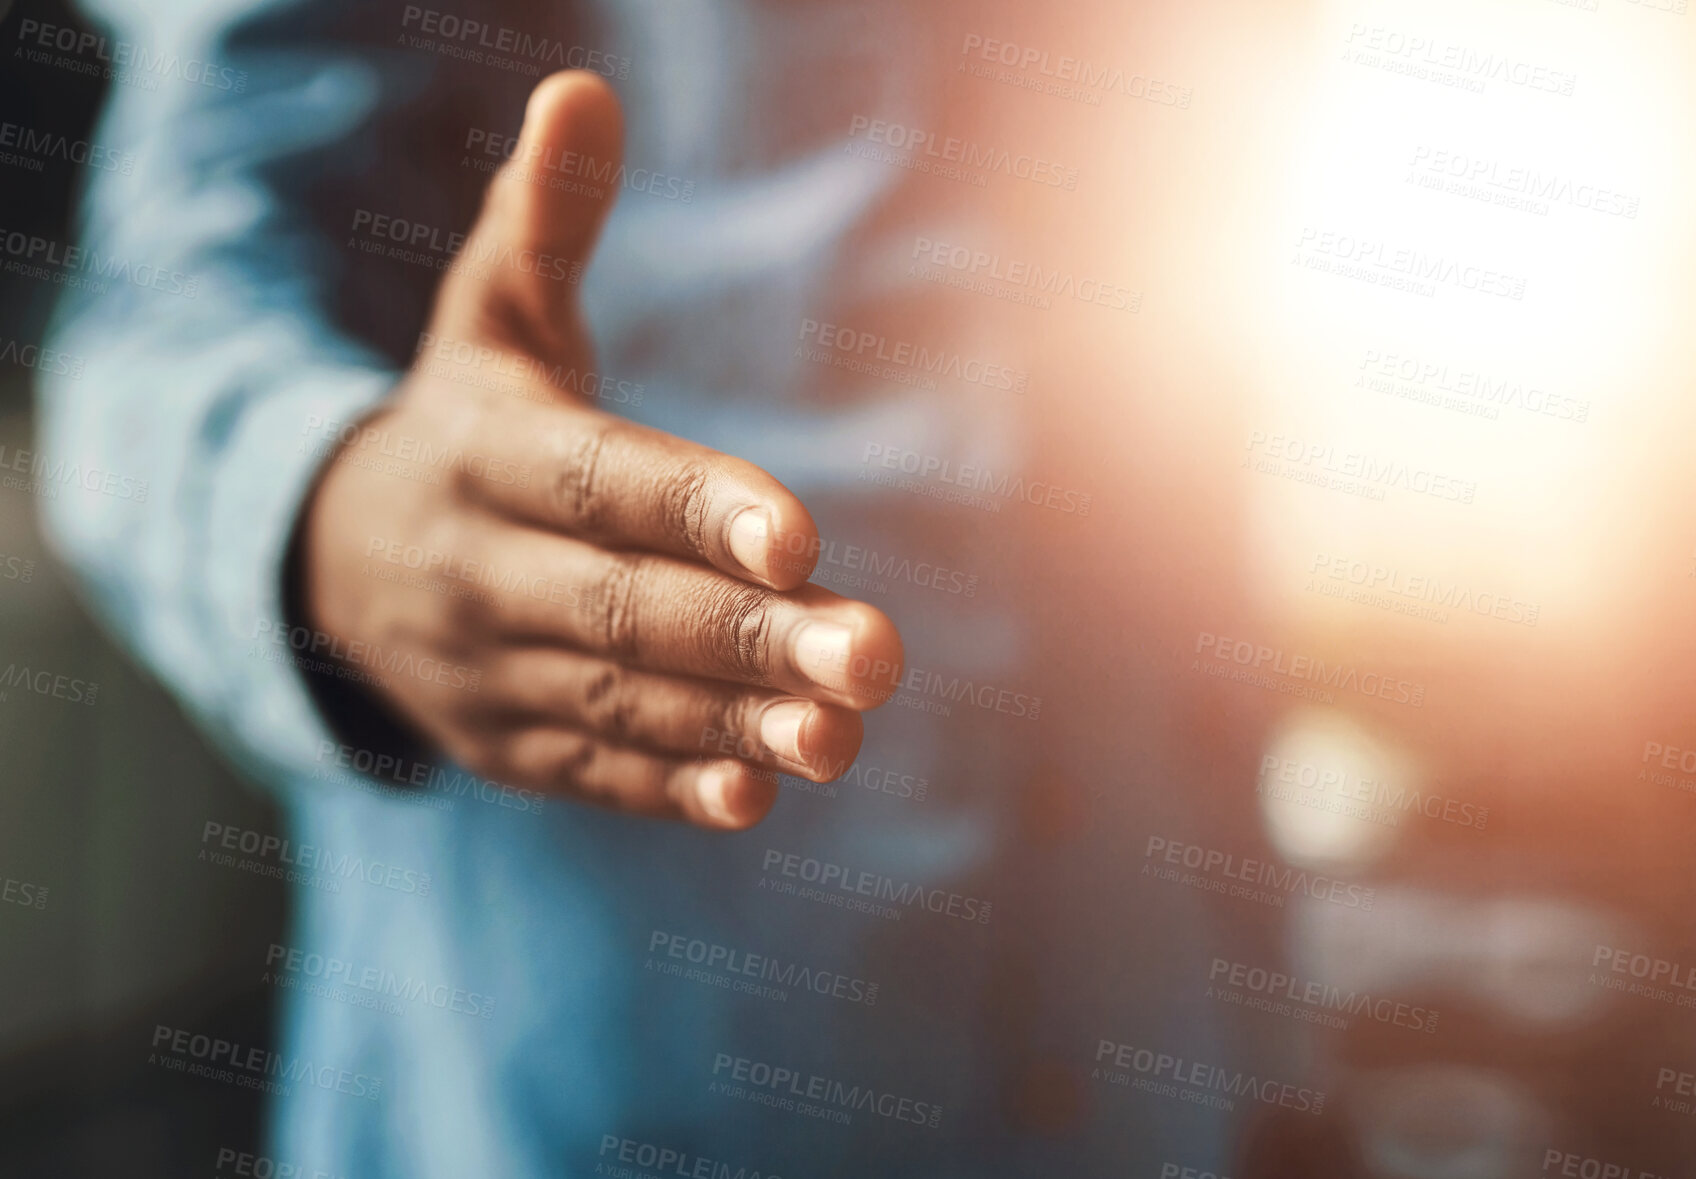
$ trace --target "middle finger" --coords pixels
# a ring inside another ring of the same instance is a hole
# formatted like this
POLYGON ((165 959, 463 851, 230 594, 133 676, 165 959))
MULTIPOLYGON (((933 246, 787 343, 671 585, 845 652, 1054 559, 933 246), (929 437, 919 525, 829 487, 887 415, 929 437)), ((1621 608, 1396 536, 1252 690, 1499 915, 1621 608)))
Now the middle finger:
POLYGON ((756 586, 705 567, 657 555, 609 551, 539 530, 509 529, 495 542, 490 567, 524 571, 526 576, 496 598, 494 629, 508 641, 562 644, 630 667, 771 688, 861 710, 883 704, 899 684, 903 648, 893 625, 880 611, 810 584, 784 594, 756 586))

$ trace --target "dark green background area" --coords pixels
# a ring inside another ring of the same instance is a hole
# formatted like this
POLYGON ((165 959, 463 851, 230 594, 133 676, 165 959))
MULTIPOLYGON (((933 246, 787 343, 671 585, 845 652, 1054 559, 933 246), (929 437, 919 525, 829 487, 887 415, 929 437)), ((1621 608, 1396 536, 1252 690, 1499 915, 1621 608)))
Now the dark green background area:
MULTIPOLYGON (((272 1042, 272 992, 260 983, 267 945, 282 938, 286 898, 282 885, 199 862, 200 832, 208 820, 278 831, 281 820, 267 801, 221 765, 169 698, 112 645, 81 606, 69 578, 45 545, 33 495, 0 488, 0 557, 35 562, 30 581, 0 578, 0 664, 61 673, 100 684, 93 706, 8 689, 0 703, 0 876, 48 887, 45 910, 0 903, 0 1177, 213 1175, 219 1148, 257 1149, 263 1109, 251 1092, 169 1073, 148 1063, 153 1028, 162 1023, 259 1045, 272 1042)), ((78 138, 87 136, 103 96, 103 82, 30 63, 11 54, 21 19, 78 24, 62 4, 25 1, 10 10, 0 2, 0 120, 78 138)), ((84 170, 50 159, 42 172, 0 164, 0 228, 70 240, 69 214, 84 170)), ((0 273, 0 340, 42 341, 56 287, 0 273)), ((31 447, 33 372, 0 360, 0 447, 31 447)))

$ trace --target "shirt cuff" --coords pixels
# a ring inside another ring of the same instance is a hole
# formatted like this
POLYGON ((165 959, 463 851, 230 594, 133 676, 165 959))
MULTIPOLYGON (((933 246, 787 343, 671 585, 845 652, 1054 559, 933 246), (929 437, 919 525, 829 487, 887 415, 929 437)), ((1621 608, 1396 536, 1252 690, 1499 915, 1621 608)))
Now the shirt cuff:
POLYGON ((206 563, 207 576, 214 580, 203 597, 215 615, 208 630, 237 657, 227 662, 229 699, 213 706, 223 713, 216 728, 231 741, 230 753, 264 781, 280 787, 313 778, 321 743, 334 739, 299 666, 311 660, 310 636, 290 617, 284 580, 299 516, 329 456, 323 444, 327 423, 355 424, 381 403, 400 376, 386 370, 335 368, 290 374, 288 387, 244 405, 227 444, 220 448, 206 535, 219 559, 206 563))

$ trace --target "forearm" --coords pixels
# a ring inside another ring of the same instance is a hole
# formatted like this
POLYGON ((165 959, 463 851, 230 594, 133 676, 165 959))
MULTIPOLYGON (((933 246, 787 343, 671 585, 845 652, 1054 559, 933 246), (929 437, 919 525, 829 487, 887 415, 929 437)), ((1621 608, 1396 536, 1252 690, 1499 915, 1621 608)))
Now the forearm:
MULTIPOLYGON (((349 328, 343 304, 357 286, 356 261, 333 230, 359 204, 358 174, 382 167, 374 147, 429 63, 362 49, 358 33, 332 33, 304 6, 293 45, 261 55, 243 47, 250 6, 234 5, 224 20, 193 31, 142 6, 109 31, 155 52, 219 63, 220 87, 162 78, 156 88, 117 86, 102 134, 135 145, 132 171, 102 173, 88 193, 54 339, 89 361, 78 377, 49 376, 40 389, 40 465, 48 472, 97 471, 116 479, 65 485, 45 510, 54 541, 82 576, 96 610, 230 750, 266 779, 292 777, 311 757, 322 728, 297 669, 284 590, 285 559, 303 502, 321 467, 335 423, 358 421, 397 380, 397 352, 349 328)), ((393 306, 397 339, 420 311, 393 306)), ((428 289, 412 292, 412 305, 422 309, 428 289)))

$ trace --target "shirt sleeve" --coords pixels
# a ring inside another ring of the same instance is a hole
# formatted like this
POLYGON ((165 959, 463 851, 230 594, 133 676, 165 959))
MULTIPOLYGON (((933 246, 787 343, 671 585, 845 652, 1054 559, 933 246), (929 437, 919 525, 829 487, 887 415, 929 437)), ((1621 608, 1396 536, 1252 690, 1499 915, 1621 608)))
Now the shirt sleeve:
POLYGON ((309 780, 327 730, 289 645, 284 571, 298 513, 326 454, 326 430, 357 421, 393 388, 439 273, 428 265, 386 280, 388 320, 372 313, 359 277, 370 268, 346 230, 372 193, 414 193, 423 214, 459 229, 474 207, 475 183, 428 184, 441 171, 438 146, 417 131, 441 96, 433 59, 392 45, 398 7, 308 3, 102 0, 91 8, 103 41, 94 51, 112 86, 97 138, 114 147, 119 166, 98 170, 83 199, 78 242, 57 244, 62 295, 52 345, 84 360, 75 372, 49 376, 38 389, 39 467, 63 474, 43 511, 53 544, 80 576, 92 606, 124 644, 176 694, 206 731, 250 773, 271 785, 309 780))

